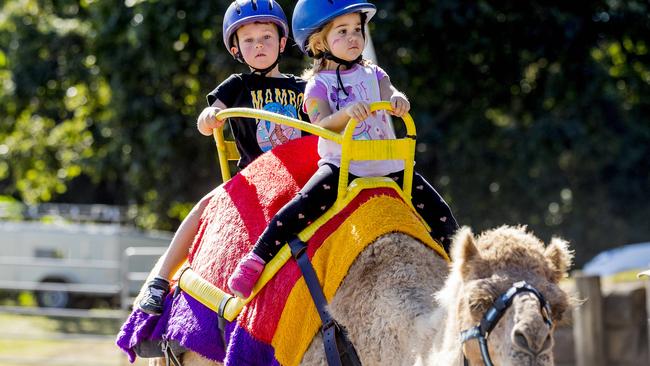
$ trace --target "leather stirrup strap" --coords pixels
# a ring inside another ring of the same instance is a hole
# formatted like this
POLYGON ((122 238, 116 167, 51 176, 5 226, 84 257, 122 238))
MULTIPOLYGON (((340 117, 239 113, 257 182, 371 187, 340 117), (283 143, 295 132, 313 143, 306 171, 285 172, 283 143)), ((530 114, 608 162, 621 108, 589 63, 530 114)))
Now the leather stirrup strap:
POLYGON ((226 324, 227 322, 224 316, 225 309, 228 302, 235 297, 231 296, 224 296, 221 301, 219 305, 217 314, 218 316, 218 327, 223 347, 225 351, 228 347, 226 336, 226 324))
POLYGON ((298 264, 317 310, 323 324, 321 329, 327 361, 329 366, 345 366, 362 365, 354 347, 343 330, 329 313, 326 308, 327 302, 315 272, 307 255, 305 255, 307 247, 306 244, 296 237, 289 241, 289 245, 293 256, 298 264))
POLYGON ((174 353, 171 346, 169 344, 167 340, 163 340, 161 345, 165 360, 167 366, 182 366, 182 363, 174 353))

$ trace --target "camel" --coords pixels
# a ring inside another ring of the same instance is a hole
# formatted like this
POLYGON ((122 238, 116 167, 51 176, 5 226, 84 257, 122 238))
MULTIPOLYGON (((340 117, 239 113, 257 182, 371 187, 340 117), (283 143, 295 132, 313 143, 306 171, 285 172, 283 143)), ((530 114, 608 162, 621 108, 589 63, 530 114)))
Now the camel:
MULTIPOLYGON (((400 226, 374 237, 356 257, 330 299, 328 308, 332 316, 345 327, 363 365, 501 365, 552 366, 553 328, 574 302, 558 285, 573 261, 573 254, 565 240, 555 238, 546 246, 524 227, 501 226, 476 236, 466 226, 456 233, 451 248, 451 264, 424 241, 430 240, 400 226), (505 302, 503 311, 495 311, 495 304, 505 302), (479 322, 489 326, 476 327, 479 322)), ((192 267, 223 282, 230 262, 214 265, 211 260, 228 256, 232 251, 210 251, 223 242, 231 242, 232 235, 260 235, 246 233, 243 218, 250 208, 266 203, 268 212, 279 209, 277 197, 291 198, 313 173, 318 159, 314 139, 303 138, 275 148, 258 159, 224 186, 221 198, 213 198, 216 209, 224 202, 234 202, 237 210, 217 211, 206 217, 193 258, 192 267), (253 203, 243 200, 248 195, 237 193, 229 194, 229 189, 254 192, 262 197, 253 203), (269 190, 279 190, 271 196, 261 187, 275 180, 285 182, 281 185, 271 184, 269 190)), ((322 339, 318 333, 305 348, 300 365, 327 365, 322 339)), ((183 365, 220 365, 192 351, 181 354, 183 365)), ((354 246, 352 237, 359 237, 361 227, 352 227, 334 242, 347 248, 354 246)), ((396 203, 373 213, 390 212, 393 221, 402 217, 396 203)), ((352 144, 352 134, 356 121, 351 120, 343 136, 342 144, 352 144)), ((330 131, 320 131, 312 125, 302 127, 318 136, 340 140, 340 136, 326 136, 330 131)), ((174 339, 201 336, 176 326, 174 339)), ((415 135, 411 117, 404 119, 409 137, 415 135)), ((386 101, 373 106, 373 110, 391 108, 386 101)), ((413 150, 406 160, 405 167, 413 167, 413 150)), ((264 118, 278 122, 277 117, 257 111, 264 118)), ((202 313, 200 320, 213 319, 214 313, 202 313)), ((152 359, 150 365, 163 365, 164 359, 152 359)), ((410 197, 410 183, 405 185, 405 196, 410 197)), ((295 354, 295 344, 283 345, 295 354)), ((188 311, 189 307, 184 303, 179 312, 188 311)), ((383 149, 389 152, 401 150, 395 147, 383 149)), ((122 345, 132 346, 126 336, 122 345)), ((375 155, 382 150, 375 147, 371 152, 375 155)), ((414 143, 405 139, 411 151, 414 143)), ((387 153, 380 158, 395 159, 387 153)), ((290 363, 298 363, 299 354, 290 363)), ((289 121, 295 126, 301 121, 289 121)), ((276 293, 267 290, 263 295, 276 293)))
MULTIPOLYGON (((347 330, 363 365, 462 365, 465 356, 470 365, 484 365, 477 340, 470 340, 463 344, 459 341, 461 332, 476 325, 498 296, 505 292, 516 282, 525 281, 541 293, 550 307, 551 326, 546 322, 540 301, 532 292, 527 291, 516 294, 487 339, 488 351, 494 365, 508 366, 513 365, 550 366, 554 364, 552 355, 554 327, 571 305, 571 299, 559 286, 560 279, 564 277, 574 255, 565 241, 554 237, 547 247, 524 227, 503 226, 486 232, 476 237, 468 227, 460 229, 453 240, 450 265, 422 243, 405 234, 391 233, 378 238, 357 258, 329 306, 331 313, 347 330)), ((302 360, 301 365, 326 365, 321 337, 317 334, 302 360)), ((220 365, 192 352, 183 354, 183 365, 220 365)), ((149 365, 163 365, 164 359, 152 359, 149 365)))

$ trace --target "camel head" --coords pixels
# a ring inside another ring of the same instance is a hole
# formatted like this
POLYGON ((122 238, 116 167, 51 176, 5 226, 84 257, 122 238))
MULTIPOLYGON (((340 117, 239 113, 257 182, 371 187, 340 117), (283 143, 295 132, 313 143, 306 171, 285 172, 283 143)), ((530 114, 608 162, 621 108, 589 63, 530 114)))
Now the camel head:
MULTIPOLYGON (((491 329, 485 335, 489 355, 494 365, 505 366, 517 365, 546 366, 553 365, 552 349, 554 327, 569 307, 570 301, 568 296, 558 285, 571 264, 573 254, 564 240, 553 238, 547 247, 524 227, 503 226, 475 237, 469 228, 462 228, 457 234, 452 245, 452 269, 445 287, 438 295, 439 301, 446 303, 448 312, 456 312, 450 318, 457 323, 453 331, 466 331, 476 327, 490 309, 493 315, 500 306, 494 307, 497 299, 507 299, 509 306, 497 311, 501 316, 496 318, 491 329), (512 285, 522 286, 521 280, 526 282, 526 289, 514 289, 512 285)), ((481 350, 478 337, 464 341, 462 350, 471 365, 485 365, 481 350)))

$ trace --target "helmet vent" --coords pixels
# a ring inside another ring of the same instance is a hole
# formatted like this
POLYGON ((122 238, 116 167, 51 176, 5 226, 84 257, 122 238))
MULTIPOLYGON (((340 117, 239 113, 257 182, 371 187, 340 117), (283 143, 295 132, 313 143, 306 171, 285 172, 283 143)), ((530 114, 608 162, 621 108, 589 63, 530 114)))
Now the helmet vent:
POLYGON ((236 7, 236 11, 238 15, 241 15, 242 11, 241 12, 241 8, 238 2, 236 1, 235 0, 236 7))
POLYGON ((252 9, 255 11, 259 10, 258 9, 257 1, 256 0, 252 0, 252 9))
POLYGON ((329 3, 334 4, 334 0, 328 0, 329 3))

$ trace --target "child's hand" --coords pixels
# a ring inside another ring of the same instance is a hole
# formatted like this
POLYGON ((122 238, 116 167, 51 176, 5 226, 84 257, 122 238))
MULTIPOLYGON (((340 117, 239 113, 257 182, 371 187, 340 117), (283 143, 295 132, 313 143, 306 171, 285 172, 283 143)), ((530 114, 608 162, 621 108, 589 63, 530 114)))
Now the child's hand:
POLYGON ((344 110, 346 114, 350 117, 355 119, 360 122, 366 119, 370 114, 370 108, 368 104, 364 102, 356 102, 347 106, 344 110))
POLYGON ((216 107, 206 107, 199 116, 197 120, 197 129, 203 134, 207 136, 212 134, 212 129, 223 127, 225 120, 216 118, 217 113, 221 111, 221 109, 216 107))
POLYGON ((406 97, 403 93, 395 93, 390 97, 390 102, 393 110, 389 113, 398 117, 402 117, 405 114, 410 110, 410 103, 406 97))

